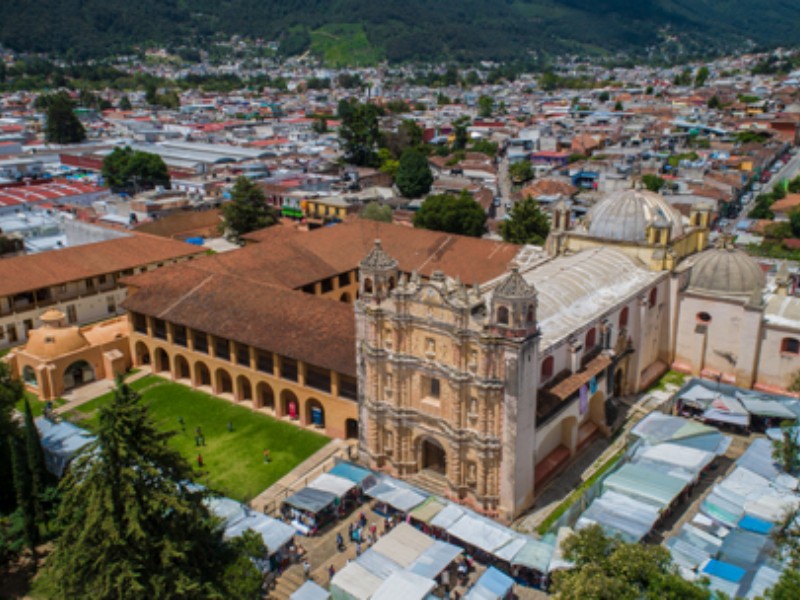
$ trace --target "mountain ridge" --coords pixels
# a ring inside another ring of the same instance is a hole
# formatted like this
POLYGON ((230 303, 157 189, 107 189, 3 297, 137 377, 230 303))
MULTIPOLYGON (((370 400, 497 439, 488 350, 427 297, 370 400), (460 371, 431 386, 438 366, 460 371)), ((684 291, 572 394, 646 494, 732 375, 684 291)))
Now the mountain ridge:
POLYGON ((800 44, 800 3, 789 0, 759 0, 757 7, 747 0, 526 0, 350 0, 139 0, 135 2, 88 0, 5 0, 0 8, 0 43, 15 50, 58 53, 80 58, 118 53, 140 44, 196 44, 216 34, 246 36, 279 41, 285 54, 299 54, 313 47, 312 34, 328 26, 362 27, 375 56, 394 62, 412 60, 512 60, 532 51, 549 53, 626 51, 635 54, 657 44, 679 43, 691 51, 711 50, 734 51, 749 43, 766 46, 800 44))

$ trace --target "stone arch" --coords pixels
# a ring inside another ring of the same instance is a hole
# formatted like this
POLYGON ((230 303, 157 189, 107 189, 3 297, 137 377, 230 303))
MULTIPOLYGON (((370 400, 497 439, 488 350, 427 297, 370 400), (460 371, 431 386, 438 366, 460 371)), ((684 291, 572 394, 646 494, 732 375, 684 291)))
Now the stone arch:
POLYGON ((348 303, 348 304, 352 302, 352 298, 350 293, 349 292, 345 292, 340 295, 340 296, 339 300, 344 303, 348 303))
POLYGON ((72 363, 65 369, 63 377, 64 389, 67 390, 89 383, 95 380, 95 373, 93 367, 85 360, 79 360, 72 363))
POLYGON ((317 399, 312 397, 306 400, 305 405, 304 424, 312 424, 324 429, 326 424, 325 419, 325 410, 323 404, 317 399))
POLYGON ((358 439, 359 435, 359 427, 357 419, 349 418, 345 420, 345 435, 346 439, 358 439))
POLYGON ((447 453, 443 445, 434 437, 426 435, 419 437, 416 444, 417 448, 416 452, 419 470, 429 470, 444 475, 447 471, 447 453))
POLYGON ((252 386, 248 378, 244 375, 239 375, 236 380, 236 399, 238 402, 247 401, 253 401, 253 393, 252 386))
POLYGON ((183 355, 177 354, 174 358, 173 362, 174 376, 177 379, 191 379, 191 372, 189 364, 187 359, 183 355))
POLYGON ((215 373, 214 380, 214 388, 216 394, 224 394, 226 393, 233 394, 233 381, 229 373, 224 368, 218 368, 215 373))
POLYGON ((620 367, 614 372, 613 385, 613 397, 620 397, 624 395, 625 389, 625 372, 624 368, 620 367))
POLYGON ((162 348, 157 348, 154 353, 154 372, 170 372, 170 361, 169 356, 166 351, 162 348))
POLYGON ((373 283, 371 278, 367 277, 364 281, 364 292, 369 294, 373 292, 373 283))
POLYGON ((211 386, 212 384, 210 369, 208 367, 202 360, 195 363, 194 374, 194 386, 198 387, 203 386, 211 386))
POLYGON ((286 389, 281 392, 280 396, 281 400, 280 405, 280 416, 288 415, 291 418, 296 420, 300 418, 300 405, 297 396, 290 390, 286 389))
POLYGON ((35 387, 38 387, 38 381, 36 375, 35 369, 30 365, 26 365, 22 370, 22 377, 25 384, 35 387))
POLYGON ((142 341, 137 341, 135 345, 135 361, 137 365, 149 365, 151 361, 150 352, 148 346, 142 341))
POLYGON ((275 411, 275 398, 273 390, 271 386, 263 381, 256 384, 254 403, 256 408, 267 408, 275 411))

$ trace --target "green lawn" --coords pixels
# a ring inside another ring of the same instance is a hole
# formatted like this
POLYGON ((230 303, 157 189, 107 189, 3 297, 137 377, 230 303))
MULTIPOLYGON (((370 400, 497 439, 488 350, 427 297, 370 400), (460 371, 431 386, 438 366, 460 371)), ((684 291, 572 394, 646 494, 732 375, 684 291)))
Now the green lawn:
MULTIPOLYGON (((29 401, 31 407, 31 411, 34 417, 41 416, 44 410, 45 402, 41 401, 36 395, 25 389, 25 396, 29 401)), ((25 409, 24 406, 24 399, 17 402, 16 407, 18 411, 24 414, 25 409)), ((61 398, 56 398, 53 402, 53 407, 58 407, 64 404, 66 401, 61 398)))
MULTIPOLYGON (((196 467, 198 452, 202 454, 204 465, 202 472, 198 469, 198 481, 230 497, 241 501, 253 498, 327 443, 328 438, 192 389, 154 376, 148 376, 135 381, 130 386, 142 391, 143 399, 149 406, 151 414, 162 429, 177 432, 170 443, 196 467), (198 449, 195 443, 195 431, 198 426, 202 428, 206 446, 198 449), (266 447, 270 450, 270 464, 263 463, 263 452, 266 447), (184 418, 185 430, 181 431, 179 416, 184 418), (233 433, 227 430, 229 420, 233 426, 233 433)), ((111 394, 106 394, 72 411, 67 418, 92 430, 97 424, 97 408, 111 399, 111 394)))

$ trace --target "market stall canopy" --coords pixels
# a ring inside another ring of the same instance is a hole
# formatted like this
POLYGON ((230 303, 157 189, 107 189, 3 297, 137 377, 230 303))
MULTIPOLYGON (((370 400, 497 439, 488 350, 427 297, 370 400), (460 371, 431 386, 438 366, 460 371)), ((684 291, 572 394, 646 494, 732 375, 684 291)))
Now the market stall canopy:
POLYGON ((434 540, 413 527, 405 523, 399 523, 389 534, 382 537, 373 545, 373 549, 393 560, 404 568, 409 566, 426 550, 433 545, 434 540))
POLYGON ((396 572, 389 576, 378 589, 372 597, 372 600, 422 600, 427 597, 436 586, 436 581, 407 571, 396 572))
POLYGON ((371 573, 356 562, 350 562, 341 570, 335 574, 331 581, 330 591, 331 595, 334 600, 369 600, 381 585, 383 581, 381 578, 371 573))
POLYGON ((356 487, 356 483, 348 479, 327 473, 324 473, 308 484, 308 488, 319 490, 333 494, 339 498, 343 498, 348 492, 356 487))
POLYGON ((511 562, 512 566, 520 566, 537 571, 544 574, 549 573, 549 565, 556 547, 539 540, 527 539, 526 543, 513 558, 511 562))
POLYGON ((326 491, 306 487, 286 499, 284 503, 299 510, 315 514, 319 513, 334 503, 338 497, 334 494, 326 491))
POLYGON ((48 471, 58 477, 62 477, 68 464, 79 451, 96 439, 91 435, 87 431, 66 421, 55 423, 44 417, 37 417, 34 422, 39 433, 45 456, 45 465, 48 471))
POLYGON ((514 582, 512 578, 492 566, 490 566, 467 593, 464 599, 471 600, 499 600, 506 597, 512 589, 514 582))
POLYGON ((330 474, 347 479, 364 488, 370 487, 374 485, 375 479, 374 475, 368 470, 349 463, 342 462, 335 465, 329 472, 330 474))
POLYGON ((291 594, 290 600, 328 600, 330 596, 329 592, 314 582, 309 580, 304 583, 301 587, 291 594))

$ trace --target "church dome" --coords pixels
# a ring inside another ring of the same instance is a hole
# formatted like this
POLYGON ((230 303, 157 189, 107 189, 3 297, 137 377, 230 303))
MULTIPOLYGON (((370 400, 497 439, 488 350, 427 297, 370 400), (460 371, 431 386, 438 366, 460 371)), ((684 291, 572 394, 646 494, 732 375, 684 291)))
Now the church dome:
POLYGON ((53 359, 66 354, 89 347, 91 345, 77 327, 73 326, 68 327, 47 325, 30 331, 28 341, 24 349, 26 353, 42 359, 53 359))
POLYGON ((593 206, 588 213, 586 220, 588 234, 594 237, 608 240, 634 242, 645 242, 647 238, 647 230, 649 226, 669 227, 671 231, 670 239, 675 239, 684 233, 681 214, 659 194, 645 190, 629 189, 621 192, 612 193, 593 206))
POLYGON ((689 281, 688 290, 720 296, 728 296, 748 298, 755 292, 762 290, 765 284, 765 276, 758 264, 752 258, 742 251, 727 247, 710 249, 700 254, 692 267, 689 281))

